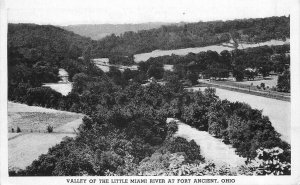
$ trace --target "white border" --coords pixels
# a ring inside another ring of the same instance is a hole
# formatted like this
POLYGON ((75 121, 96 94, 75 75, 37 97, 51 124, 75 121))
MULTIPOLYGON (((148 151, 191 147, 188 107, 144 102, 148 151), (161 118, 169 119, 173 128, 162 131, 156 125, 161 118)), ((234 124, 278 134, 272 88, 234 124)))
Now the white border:
MULTIPOLYGON (((300 90, 300 62, 299 54, 300 50, 299 43, 299 33, 300 27, 299 21, 300 0, 287 0, 286 3, 291 3, 291 46, 291 96, 292 94, 291 103, 291 129, 292 167, 292 176, 264 176, 260 177, 256 176, 248 176, 226 177, 222 176, 216 177, 211 177, 207 176, 201 177, 137 177, 135 178, 144 179, 163 178, 168 179, 172 178, 177 179, 200 179, 216 178, 220 181, 223 179, 235 179, 235 184, 265 184, 263 185, 272 184, 300 184, 300 116, 299 108, 300 90)), ((8 144, 7 135, 7 71, 7 51, 6 53, 7 45, 7 10, 5 7, 5 1, 0 0, 0 42, 0 59, 1 63, 0 72, 0 84, 2 88, 0 90, 0 116, 1 120, 0 135, 1 168, 0 177, 0 184, 6 185, 7 184, 15 185, 28 184, 41 184, 46 185, 67 184, 66 179, 72 177, 8 177, 8 161, 7 148, 8 144)), ((135 177, 74 177, 72 178, 93 179, 114 179, 118 178, 127 179, 131 179, 135 177)), ((98 182, 94 184, 100 184, 98 182)))

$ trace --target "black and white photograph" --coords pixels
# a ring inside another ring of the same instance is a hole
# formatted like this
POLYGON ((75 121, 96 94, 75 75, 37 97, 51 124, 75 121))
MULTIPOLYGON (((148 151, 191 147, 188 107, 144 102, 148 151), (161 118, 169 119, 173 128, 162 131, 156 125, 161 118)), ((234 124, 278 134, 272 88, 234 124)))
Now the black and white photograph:
POLYGON ((115 183, 126 184, 244 184, 300 184, 299 147, 299 104, 298 97, 300 92, 299 71, 299 1, 270 0, 95 0, 1 0, 1 117, 5 117, 1 125, 1 184, 27 184, 30 178, 33 184, 84 184, 115 183), (87 177, 96 177, 94 182, 87 177), (56 178, 60 182, 53 183, 56 178))

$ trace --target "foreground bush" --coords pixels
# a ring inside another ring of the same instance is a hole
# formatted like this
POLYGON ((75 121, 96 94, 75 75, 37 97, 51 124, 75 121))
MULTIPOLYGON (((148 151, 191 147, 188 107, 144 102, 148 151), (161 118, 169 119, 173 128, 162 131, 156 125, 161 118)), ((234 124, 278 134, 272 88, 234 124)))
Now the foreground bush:
POLYGON ((278 147, 274 147, 276 148, 269 149, 265 149, 261 148, 257 150, 257 156, 253 162, 251 163, 257 168, 256 173, 259 175, 291 175, 291 164, 285 161, 284 160, 283 155, 283 150, 278 147))

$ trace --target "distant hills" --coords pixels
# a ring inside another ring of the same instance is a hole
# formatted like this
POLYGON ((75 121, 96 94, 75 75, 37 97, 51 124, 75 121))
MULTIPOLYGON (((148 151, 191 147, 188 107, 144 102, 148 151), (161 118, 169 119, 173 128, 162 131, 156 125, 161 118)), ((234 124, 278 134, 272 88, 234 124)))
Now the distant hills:
POLYGON ((114 56, 129 56, 140 53, 149 52, 159 49, 164 50, 206 46, 228 42, 232 39, 238 42, 247 42, 254 43, 267 41, 273 39, 285 39, 290 37, 290 17, 282 16, 280 17, 272 17, 251 19, 247 19, 224 21, 215 21, 191 23, 162 23, 124 24, 115 25, 111 24, 95 25, 76 25, 63 27, 59 27, 48 25, 22 24, 8 24, 8 46, 9 50, 8 54, 13 58, 20 57, 29 61, 45 61, 58 62, 65 58, 77 58, 82 55, 83 51, 89 48, 91 57, 98 58, 108 58, 114 56), (103 38, 99 40, 93 40, 99 38, 103 38))
POLYGON ((232 39, 236 43, 241 42, 254 43, 268 41, 272 39, 280 39, 278 40, 289 38, 290 34, 290 17, 282 16, 280 17, 273 17, 249 19, 241 19, 225 21, 211 21, 207 22, 185 23, 163 25, 160 27, 147 30, 143 30, 136 32, 128 31, 120 35, 111 35, 107 36, 102 39, 97 41, 93 47, 92 51, 92 55, 96 57, 108 57, 118 55, 128 56, 140 53, 150 52, 157 49, 164 50, 176 49, 192 47, 201 47, 228 42, 232 39))
POLYGON ((82 36, 89 37, 94 40, 98 40, 112 34, 119 35, 126 32, 131 31, 136 32, 142 30, 148 30, 161 27, 163 25, 169 25, 174 24, 179 25, 182 23, 173 23, 153 22, 148 22, 150 23, 132 24, 84 24, 76 25, 62 26, 61 28, 65 29, 66 30, 71 31, 82 36))

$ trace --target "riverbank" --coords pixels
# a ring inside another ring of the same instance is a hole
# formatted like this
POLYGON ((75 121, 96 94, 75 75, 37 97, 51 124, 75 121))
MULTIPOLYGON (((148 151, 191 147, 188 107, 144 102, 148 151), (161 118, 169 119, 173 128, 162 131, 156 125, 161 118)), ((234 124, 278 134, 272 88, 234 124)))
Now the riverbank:
MULTIPOLYGON (((233 102, 243 102, 249 105, 254 109, 261 110, 263 115, 268 117, 272 125, 275 129, 281 136, 281 139, 287 142, 287 143, 291 143, 291 103, 287 101, 283 101, 275 99, 243 93, 220 88, 216 88, 216 95, 222 100, 227 100, 233 102)), ((206 87, 192 87, 188 90, 199 91, 199 90, 203 91, 206 87)))
POLYGON ((197 87, 202 87, 204 86, 209 87, 213 87, 217 88, 224 89, 237 92, 254 95, 256 96, 260 96, 268 98, 276 99, 278 100, 290 102, 291 99, 289 94, 287 93, 282 93, 269 90, 270 91, 262 91, 251 89, 251 86, 247 85, 240 84, 232 82, 226 81, 211 81, 199 80, 199 83, 201 84, 194 86, 197 87))
POLYGON ((173 121, 177 121, 176 122, 178 126, 178 131, 173 135, 176 137, 180 137, 184 138, 189 141, 194 140, 200 147, 200 151, 201 155, 205 158, 206 162, 213 162, 216 166, 220 167, 225 165, 226 166, 236 167, 238 166, 245 165, 245 163, 246 159, 237 155, 234 148, 230 145, 228 145, 222 142, 222 140, 214 137, 207 132, 198 130, 178 120, 171 118, 167 118, 167 122, 173 121))

